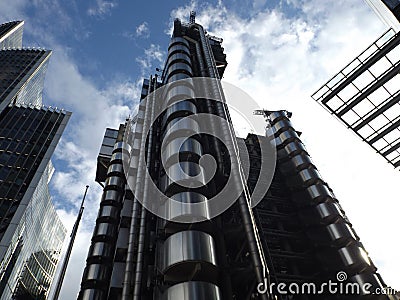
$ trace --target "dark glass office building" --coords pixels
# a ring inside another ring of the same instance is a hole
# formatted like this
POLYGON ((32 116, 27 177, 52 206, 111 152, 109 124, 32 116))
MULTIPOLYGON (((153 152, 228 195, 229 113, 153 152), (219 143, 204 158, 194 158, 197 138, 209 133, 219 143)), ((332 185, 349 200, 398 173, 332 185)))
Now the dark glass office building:
POLYGON ((42 105, 42 90, 46 67, 51 51, 36 49, 21 49, 23 22, 10 22, 0 26, 0 193, 0 299, 46 299, 56 268, 66 231, 55 211, 49 193, 48 184, 54 171, 50 159, 71 114, 63 110, 42 105))
POLYGON ((13 22, 3 23, 5 24, 0 24, 0 50, 2 50, 10 48, 21 48, 22 46, 22 41, 23 31, 24 21, 11 21, 13 22))
POLYGON ((279 292, 278 286, 294 284, 319 287, 330 281, 361 285, 368 283, 374 288, 384 289, 385 285, 329 185, 322 179, 300 137, 300 133, 293 128, 288 111, 262 111, 268 129, 265 136, 250 134, 244 139, 235 137, 220 81, 227 64, 221 39, 208 35, 192 13, 189 24, 175 19, 173 33, 168 49, 168 55, 162 75, 145 79, 137 115, 129 119, 117 129, 107 129, 98 159, 96 179, 104 188, 99 211, 88 254, 78 299, 86 300, 115 299, 209 300, 226 299, 246 300, 252 299, 390 299, 389 296, 372 296, 363 291, 352 294, 307 291, 298 293, 294 290, 279 292), (252 194, 257 193, 257 183, 267 180, 263 168, 263 157, 265 149, 264 144, 276 149, 276 155, 269 171, 273 176, 270 186, 261 191, 262 200, 252 209, 252 194), (213 200, 215 195, 226 192, 225 186, 233 193, 232 199, 219 198, 217 203, 213 200), (212 176, 203 161, 212 156, 215 163, 212 176), (231 201, 222 212, 215 213, 215 205, 231 201), (249 167, 248 179, 244 181, 242 170, 249 167))

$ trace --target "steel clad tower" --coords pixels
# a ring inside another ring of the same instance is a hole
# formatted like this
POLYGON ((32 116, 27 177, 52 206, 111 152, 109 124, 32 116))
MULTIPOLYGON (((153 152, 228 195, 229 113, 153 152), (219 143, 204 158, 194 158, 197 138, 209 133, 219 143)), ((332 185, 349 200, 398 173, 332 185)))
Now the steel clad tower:
POLYGON ((337 273, 346 276, 346 282, 357 284, 369 283, 375 288, 384 288, 383 282, 329 186, 320 176, 300 138, 300 133, 293 128, 287 111, 260 111, 267 121, 268 129, 266 136, 249 135, 245 140, 235 137, 220 81, 227 65, 221 39, 208 35, 192 13, 189 24, 176 19, 162 75, 144 79, 140 104, 136 115, 120 125, 118 130, 107 128, 98 158, 96 179, 104 188, 78 297, 83 300, 96 299, 161 299, 165 300, 232 299, 390 299, 386 296, 371 297, 360 291, 352 296, 324 293, 281 293, 276 289, 279 284, 312 284, 316 286, 337 278, 337 273), (258 182, 267 181, 262 162, 266 144, 277 150, 269 171, 273 175, 271 186, 261 191, 261 201, 252 209, 252 203, 258 182), (218 198, 219 194, 230 195, 218 198))

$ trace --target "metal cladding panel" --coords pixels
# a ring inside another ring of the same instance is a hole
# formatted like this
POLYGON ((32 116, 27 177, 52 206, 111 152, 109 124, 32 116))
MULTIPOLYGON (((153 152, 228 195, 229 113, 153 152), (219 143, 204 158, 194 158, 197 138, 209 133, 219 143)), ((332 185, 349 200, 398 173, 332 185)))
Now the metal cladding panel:
POLYGON ((81 291, 79 297, 80 300, 101 300, 105 299, 105 295, 106 296, 104 291, 97 289, 85 289, 81 291))
POLYGON ((109 276, 109 270, 106 265, 100 264, 91 264, 87 266, 84 273, 84 278, 87 280, 97 280, 102 281, 107 280, 107 279, 109 276))
POLYGON ((299 137, 296 131, 290 130, 286 131, 285 131, 280 134, 279 135, 275 140, 277 147, 279 147, 279 146, 289 142, 292 141, 299 140, 299 137))
POLYGON ((167 167, 172 164, 180 161, 179 156, 186 156, 185 160, 198 159, 202 156, 202 147, 200 143, 196 140, 192 138, 178 138, 174 139, 165 146, 161 153, 164 163, 164 167, 167 167))
POLYGON ((281 149, 278 149, 277 153, 278 159, 283 159, 290 158, 303 152, 306 152, 305 146, 299 141, 294 141, 289 143, 281 149))
POLYGON ((121 177, 115 176, 110 176, 112 177, 108 177, 105 182, 106 187, 111 187, 122 188, 124 185, 124 181, 121 177))
POLYGON ((163 134, 163 143, 165 143, 175 138, 180 137, 188 137, 194 135, 195 135, 200 131, 198 123, 195 120, 187 118, 175 118, 167 124, 163 134))
POLYGON ((167 201, 163 207, 160 207, 160 209, 165 210, 165 215, 168 220, 176 222, 184 222, 186 223, 191 222, 195 222, 204 221, 209 219, 209 212, 207 202, 207 198, 199 193, 191 192, 185 192, 179 193, 170 197, 175 201, 167 201))
POLYGON ((343 222, 339 222, 341 223, 330 224, 321 228, 312 229, 307 232, 308 235, 315 243, 323 245, 332 246, 342 246, 354 241, 358 241, 358 239, 355 235, 351 227, 347 224, 343 222))
POLYGON ((131 146, 128 144, 124 142, 118 142, 116 143, 115 144, 113 150, 115 152, 119 151, 123 151, 129 154, 131 151, 131 146))
POLYGON ((167 123, 167 122, 175 117, 184 116, 192 114, 196 114, 197 110, 196 106, 190 101, 186 100, 175 103, 166 109, 165 115, 163 119, 163 124, 167 123))
POLYGON ((160 184, 164 192, 170 191, 175 187, 185 187, 185 189, 190 188, 197 188, 202 187, 206 184, 205 177, 206 173, 203 167, 197 163, 186 161, 181 161, 183 162, 176 163, 167 168, 165 175, 161 177, 160 184))
POLYGON ((289 159, 288 161, 281 163, 280 168, 281 172, 285 175, 293 175, 297 173, 300 170, 310 167, 313 163, 309 155, 305 154, 306 153, 303 153, 296 155, 289 159))
POLYGON ((372 263, 365 250, 358 244, 351 244, 351 245, 337 249, 332 248, 328 250, 319 252, 317 255, 321 261, 325 261, 328 267, 332 270, 344 271, 347 273, 361 273, 365 272, 369 273, 377 271, 375 267, 372 263))
POLYGON ((186 282, 175 285, 167 289, 162 298, 162 300, 218 300, 222 299, 218 286, 210 283, 197 281, 192 281, 190 282, 186 282))
POLYGON ((95 228, 93 236, 103 236, 107 237, 111 240, 113 240, 114 239, 117 232, 117 225, 105 222, 103 223, 98 223, 95 228))
POLYGON ((391 29, 384 34, 316 92, 311 96, 313 98, 354 132, 395 167, 400 166, 400 38, 400 34, 391 29))
POLYGON ((117 220, 119 218, 120 208, 112 205, 105 205, 101 206, 99 211, 98 218, 106 218, 115 219, 117 220))
MULTIPOLYGON (((168 90, 166 94, 166 100, 168 104, 173 103, 178 101, 182 101, 188 99, 193 99, 195 95, 193 90, 192 88, 187 86, 188 85, 175 85, 168 89, 168 90)), ((181 63, 181 65, 185 65, 189 68, 187 65, 181 63)), ((176 64, 172 65, 175 66, 175 65, 176 64)))
POLYGON ((105 133, 101 147, 97 158, 96 179, 97 182, 104 182, 106 178, 107 170, 114 148, 115 143, 118 135, 118 130, 107 128, 105 133))
POLYGON ((192 63, 191 62, 190 57, 187 53, 182 52, 180 53, 175 53, 171 55, 169 55, 167 62, 167 69, 171 63, 172 64, 175 60, 175 62, 184 61, 188 64, 192 63))
POLYGON ((181 80, 187 80, 191 78, 191 76, 187 74, 183 73, 179 73, 175 74, 168 76, 167 81, 167 83, 170 83, 181 80))
POLYGON ((111 158, 110 162, 112 163, 114 161, 118 161, 125 162, 129 161, 129 155, 127 153, 123 152, 114 152, 111 157, 111 158))
POLYGON ((315 204, 326 201, 326 200, 330 199, 334 199, 333 195, 325 184, 319 183, 310 186, 305 189, 305 190, 293 193, 293 200, 298 203, 301 204, 315 204))
POLYGON ((185 73, 192 76, 192 70, 191 66, 186 63, 182 62, 176 62, 178 63, 174 63, 168 67, 167 72, 168 76, 172 75, 170 74, 181 73, 185 73))
POLYGON ((336 203, 332 202, 324 202, 326 203, 321 203, 317 205, 300 211, 299 216, 302 220, 307 226, 311 226, 321 224, 327 224, 331 223, 340 218, 343 218, 344 216, 339 207, 336 203))
POLYGON ((174 234, 165 240, 162 253, 161 269, 168 281, 183 281, 190 280, 197 272, 197 276, 207 277, 210 279, 215 278, 217 272, 216 251, 213 238, 208 234, 204 232, 191 230, 189 231, 182 231, 174 234))
POLYGON ((175 37, 171 38, 169 49, 170 50, 173 45, 178 44, 183 44, 187 47, 189 47, 189 44, 187 40, 182 37, 175 37))
POLYGON ((124 176, 123 165, 119 163, 115 164, 111 164, 108 169, 107 175, 111 175, 124 176))
POLYGON ((114 253, 113 245, 109 243, 105 242, 95 242, 90 246, 88 257, 99 256, 110 259, 113 257, 114 253))
POLYGON ((24 21, 14 21, 6 23, 0 25, 0 50, 10 48, 20 48, 22 47, 22 43, 23 29, 24 21))
POLYGON ((287 178, 287 182, 288 186, 293 187, 306 187, 318 181, 322 182, 322 179, 318 171, 314 168, 309 168, 311 169, 304 169, 300 171, 295 175, 287 178))

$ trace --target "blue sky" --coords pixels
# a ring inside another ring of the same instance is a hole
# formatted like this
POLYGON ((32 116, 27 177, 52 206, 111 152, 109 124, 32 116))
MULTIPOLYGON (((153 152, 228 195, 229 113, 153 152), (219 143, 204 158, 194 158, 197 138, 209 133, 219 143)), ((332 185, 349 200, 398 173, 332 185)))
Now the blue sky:
POLYGON ((397 253, 400 243, 394 235, 400 206, 397 197, 398 173, 380 157, 312 100, 310 95, 379 36, 387 27, 362 0, 289 0, 167 1, 92 0, 88 1, 34 0, 0 0, 0 22, 18 19, 25 20, 24 45, 53 49, 45 85, 44 103, 64 108, 74 113, 56 152, 54 161, 57 171, 51 183, 54 201, 65 225, 71 230, 86 183, 90 185, 84 215, 60 299, 73 299, 77 294, 102 189, 94 180, 97 153, 106 127, 117 127, 133 110, 137 102, 142 78, 155 72, 155 67, 162 67, 167 48, 172 20, 176 17, 187 18, 191 9, 197 10, 197 19, 212 34, 223 38, 228 64, 224 79, 248 92, 264 109, 286 109, 293 112, 293 122, 297 129, 303 132, 302 138, 325 180, 329 182, 369 253, 386 282, 394 288, 400 289, 398 273, 400 264, 397 253))

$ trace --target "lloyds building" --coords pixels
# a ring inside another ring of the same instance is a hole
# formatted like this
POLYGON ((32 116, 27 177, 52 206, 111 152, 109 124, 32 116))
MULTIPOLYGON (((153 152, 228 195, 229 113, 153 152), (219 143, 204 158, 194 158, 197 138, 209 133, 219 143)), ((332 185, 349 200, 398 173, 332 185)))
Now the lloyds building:
POLYGON ((107 128, 98 158, 96 179, 104 188, 78 297, 83 300, 118 299, 206 300, 213 299, 393 299, 388 296, 367 295, 363 290, 351 295, 323 293, 283 294, 275 290, 278 284, 313 283, 317 286, 329 280, 346 282, 361 285, 368 282, 373 288, 385 288, 385 284, 329 185, 321 177, 300 137, 301 133, 293 128, 288 111, 260 111, 266 121, 266 136, 250 134, 244 139, 235 137, 220 81, 228 64, 221 39, 207 34, 192 12, 189 24, 176 19, 162 76, 156 75, 144 80, 138 113, 116 129, 107 128), (272 181, 261 193, 261 201, 256 205, 251 201, 259 183, 267 179, 263 164, 265 145, 273 147, 277 153, 268 164, 272 181), (228 191, 232 199, 218 198, 217 206, 227 200, 226 207, 219 212, 215 207, 215 196, 228 191), (212 165, 203 164, 207 157, 214 158, 213 173, 209 174, 212 165), (347 278, 337 278, 339 272, 347 278), (244 168, 249 170, 245 177, 244 168))
POLYGON ((59 258, 66 231, 55 210, 50 197, 48 185, 54 170, 50 159, 66 125, 71 113, 61 109, 43 106, 42 101, 42 93, 45 74, 51 51, 42 49, 22 48, 23 21, 14 21, 0 25, 0 299, 47 299, 48 294, 59 258))

